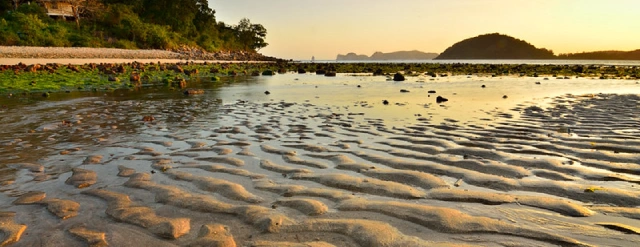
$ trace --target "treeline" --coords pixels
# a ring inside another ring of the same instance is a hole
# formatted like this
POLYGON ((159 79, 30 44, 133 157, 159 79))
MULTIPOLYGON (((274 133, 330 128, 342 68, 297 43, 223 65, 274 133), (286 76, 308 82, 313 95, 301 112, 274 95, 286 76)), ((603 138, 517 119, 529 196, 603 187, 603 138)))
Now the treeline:
POLYGON ((262 25, 251 23, 249 19, 242 19, 238 24, 232 25, 216 21, 214 10, 209 7, 207 0, 68 0, 76 10, 78 22, 51 19, 46 13, 46 9, 34 1, 2 0, 0 4, 0 45, 11 46, 48 46, 71 47, 108 47, 130 49, 163 49, 167 50, 178 49, 184 46, 201 48, 209 52, 224 51, 256 51, 268 45, 265 41, 267 31, 262 25))
POLYGON ((556 57, 559 59, 563 59, 580 60, 578 59, 587 60, 640 60, 640 50, 635 50, 633 51, 602 51, 590 52, 574 53, 560 54, 556 57))

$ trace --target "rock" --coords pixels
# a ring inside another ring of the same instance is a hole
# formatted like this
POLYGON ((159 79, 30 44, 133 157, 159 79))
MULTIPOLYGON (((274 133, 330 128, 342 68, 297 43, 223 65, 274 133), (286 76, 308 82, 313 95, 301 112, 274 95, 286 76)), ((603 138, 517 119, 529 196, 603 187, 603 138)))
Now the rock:
POLYGON ((483 88, 486 88, 486 86, 484 85, 480 86, 483 88))
POLYGON ((264 95, 269 95, 271 93, 268 91, 263 92, 266 94, 264 95))
POLYGON ((401 89, 400 92, 403 93, 409 93, 410 91, 405 89, 401 89))
POLYGON ((133 82, 139 82, 140 80, 140 75, 136 73, 132 73, 130 76, 130 81, 133 82))
POLYGON ((299 74, 305 74, 306 72, 306 70, 302 68, 300 68, 297 70, 299 74))
POLYGON ((396 73, 393 78, 394 81, 404 81, 405 79, 404 75, 403 75, 400 73, 396 73))
POLYGON ((361 88, 361 85, 357 85, 357 88, 361 88))
POLYGON ((429 90, 428 93, 430 94, 434 94, 437 92, 434 90, 429 90))
POLYGON ((502 95, 504 96, 501 98, 506 99, 509 97, 507 95, 502 95))
POLYGON ((271 70, 266 70, 262 72, 262 75, 265 76, 271 76, 275 75, 275 72, 271 70))
POLYGON ((147 122, 151 122, 155 120, 156 119, 152 116, 143 116, 142 121, 147 122))
POLYGON ((540 85, 542 83, 538 81, 539 82, 535 82, 535 84, 540 85))
POLYGON ((336 76, 336 72, 334 71, 329 71, 324 74, 326 77, 334 77, 336 76))
POLYGON ((316 70, 316 74, 318 75, 322 75, 326 74, 326 71, 323 69, 318 69, 320 70, 316 70))
POLYGON ((389 103, 387 100, 383 100, 383 104, 386 105, 390 104, 389 103))
POLYGON ((204 94, 205 92, 204 90, 200 89, 188 89, 183 92, 184 95, 191 95, 204 94))
POLYGON ((437 96, 436 101, 439 105, 439 103, 447 102, 448 100, 448 99, 441 96, 437 96))

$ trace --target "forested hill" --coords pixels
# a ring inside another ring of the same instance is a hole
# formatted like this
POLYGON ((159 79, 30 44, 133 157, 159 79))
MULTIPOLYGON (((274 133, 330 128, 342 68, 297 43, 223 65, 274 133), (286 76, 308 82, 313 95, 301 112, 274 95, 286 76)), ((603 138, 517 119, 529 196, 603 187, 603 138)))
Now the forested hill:
POLYGON ((0 45, 11 46, 48 46, 71 47, 107 47, 131 49, 157 49, 174 50, 186 47, 203 49, 210 52, 223 51, 255 51, 268 45, 265 41, 267 31, 261 24, 253 24, 247 19, 243 19, 237 24, 231 25, 216 21, 214 10, 209 7, 207 0, 76 0, 60 1, 71 3, 77 10, 78 21, 51 18, 47 14, 42 1, 26 0, 4 1, 0 2, 0 45))
POLYGON ((434 59, 554 59, 555 57, 551 50, 543 49, 539 49, 532 45, 524 41, 505 35, 495 33, 482 35, 464 40, 457 43, 447 49, 434 59))

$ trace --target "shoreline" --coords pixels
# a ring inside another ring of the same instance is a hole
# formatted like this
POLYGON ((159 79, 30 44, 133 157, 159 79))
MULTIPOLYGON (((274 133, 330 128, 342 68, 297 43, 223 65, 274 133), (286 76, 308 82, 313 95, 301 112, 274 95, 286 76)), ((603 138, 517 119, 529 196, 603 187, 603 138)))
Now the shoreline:
POLYGON ((45 60, 76 59, 80 60, 87 59, 112 59, 137 61, 144 60, 172 60, 176 61, 189 60, 212 61, 277 61, 282 59, 265 56, 256 52, 234 51, 222 51, 213 53, 191 48, 181 48, 175 51, 159 50, 147 50, 143 49, 133 50, 113 48, 68 47, 36 47, 14 46, 0 46, 0 64, 7 64, 7 61, 23 60, 28 59, 38 60, 47 59, 45 60))

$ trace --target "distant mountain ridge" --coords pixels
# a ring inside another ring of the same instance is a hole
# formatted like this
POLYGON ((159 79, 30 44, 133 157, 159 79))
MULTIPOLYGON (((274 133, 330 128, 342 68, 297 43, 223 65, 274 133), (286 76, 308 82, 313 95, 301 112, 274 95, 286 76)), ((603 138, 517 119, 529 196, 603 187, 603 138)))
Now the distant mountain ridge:
POLYGON ((464 40, 457 43, 448 48, 435 59, 439 60, 444 59, 552 59, 556 58, 552 51, 542 48, 538 48, 522 40, 496 33, 482 35, 464 40))
POLYGON ((433 59, 438 56, 438 53, 428 53, 415 50, 411 51, 399 51, 387 53, 380 52, 376 52, 370 56, 364 55, 360 55, 352 52, 345 55, 339 54, 337 56, 337 61, 343 61, 347 60, 352 61, 380 60, 428 60, 433 59))

